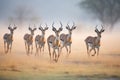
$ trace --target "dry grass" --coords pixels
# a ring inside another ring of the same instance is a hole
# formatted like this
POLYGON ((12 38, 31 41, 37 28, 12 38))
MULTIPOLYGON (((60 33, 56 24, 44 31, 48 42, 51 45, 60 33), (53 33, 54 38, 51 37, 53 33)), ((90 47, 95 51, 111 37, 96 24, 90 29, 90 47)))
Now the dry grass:
MULTIPOLYGON (((86 53, 86 47, 84 43, 85 36, 91 35, 93 34, 82 34, 84 33, 77 34, 73 34, 73 41, 72 48, 72 52, 68 58, 66 58, 66 52, 64 48, 63 51, 62 55, 61 55, 58 63, 52 62, 49 61, 49 57, 48 53, 47 44, 46 46, 44 55, 40 56, 35 56, 35 46, 34 49, 34 53, 28 57, 25 53, 23 37, 24 34, 17 34, 17 31, 14 38, 12 53, 10 54, 4 54, 3 47, 3 41, 1 37, 0 40, 0 80, 120 80, 120 63, 119 65, 120 57, 120 46, 118 42, 120 41, 120 39, 118 33, 111 34, 105 33, 103 33, 107 35, 102 36, 102 41, 100 51, 100 55, 98 56, 92 57, 88 57, 86 53)), ((1 36, 3 36, 3 34, 0 35, 1 36)))

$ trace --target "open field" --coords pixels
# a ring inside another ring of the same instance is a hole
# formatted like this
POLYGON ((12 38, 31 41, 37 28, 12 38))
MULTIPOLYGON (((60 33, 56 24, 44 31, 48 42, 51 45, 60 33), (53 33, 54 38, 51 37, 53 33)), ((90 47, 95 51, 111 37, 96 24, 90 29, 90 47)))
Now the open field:
MULTIPOLYGON (((34 48, 34 52, 32 55, 28 56, 26 55, 24 46, 24 42, 21 34, 16 34, 14 35, 14 39, 12 53, 5 54, 4 51, 3 42, 1 37, 0 44, 2 44, 0 47, 0 80, 120 80, 120 46, 118 42, 120 41, 119 35, 117 33, 109 35, 110 34, 103 35, 101 43, 100 53, 99 56, 89 57, 87 56, 86 49, 84 42, 85 37, 89 35, 89 34, 83 34, 82 32, 79 34, 73 34, 73 41, 72 48, 72 52, 69 57, 66 57, 66 51, 64 48, 63 50, 59 60, 58 63, 52 62, 49 61, 49 57, 48 52, 47 45, 46 45, 44 54, 43 55, 35 56, 35 46, 34 48), (76 36, 80 36, 81 37, 76 37, 76 36)), ((90 34, 92 35, 94 35, 95 34, 90 34)), ((3 35, 2 33, 1 36, 3 35)))
POLYGON ((119 80, 120 78, 120 63, 119 65, 120 58, 120 54, 115 54, 117 55, 112 54, 108 55, 103 55, 96 57, 86 57, 78 55, 79 56, 73 55, 69 56, 69 58, 65 58, 65 57, 63 54, 64 58, 60 58, 60 59, 58 63, 50 62, 48 58, 46 57, 47 55, 47 53, 41 56, 37 56, 37 57, 32 55, 30 56, 24 55, 26 54, 19 53, 19 55, 14 53, 11 54, 9 54, 5 55, 1 54, 0 59, 0 80, 67 80, 88 80, 119 80))

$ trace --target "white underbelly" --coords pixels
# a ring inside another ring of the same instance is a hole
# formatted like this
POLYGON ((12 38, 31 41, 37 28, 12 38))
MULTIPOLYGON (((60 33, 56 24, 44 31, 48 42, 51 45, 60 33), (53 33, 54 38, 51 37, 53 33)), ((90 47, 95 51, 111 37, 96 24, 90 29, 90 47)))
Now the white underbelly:
POLYGON ((89 43, 88 42, 88 46, 93 47, 93 44, 89 43))
MULTIPOLYGON (((94 45, 90 43, 88 43, 89 48, 90 47, 93 47, 94 45)), ((99 48, 101 46, 98 45, 96 46, 95 47, 95 48, 99 48)))
POLYGON ((52 43, 49 43, 50 47, 56 49, 60 48, 58 47, 60 46, 53 46, 52 43))
POLYGON ((72 44, 69 42, 65 43, 64 41, 61 41, 61 46, 66 46, 64 45, 69 46, 72 44))
POLYGON ((64 41, 61 41, 61 46, 65 45, 64 44, 64 41))
POLYGON ((53 47, 52 43, 49 43, 50 47, 53 47))

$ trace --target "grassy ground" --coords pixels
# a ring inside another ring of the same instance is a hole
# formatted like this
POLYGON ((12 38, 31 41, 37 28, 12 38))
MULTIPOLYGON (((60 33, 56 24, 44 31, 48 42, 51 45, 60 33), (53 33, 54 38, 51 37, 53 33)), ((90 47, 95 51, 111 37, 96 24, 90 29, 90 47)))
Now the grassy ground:
MULTIPOLYGON (((107 34, 102 36, 101 43, 100 52, 99 56, 89 57, 87 56, 85 43, 84 42, 85 37, 89 35, 93 35, 94 37, 94 34, 86 34, 82 33, 78 34, 73 34, 72 52, 68 58, 66 58, 66 51, 67 50, 63 49, 63 54, 61 55, 59 60, 58 63, 52 62, 49 61, 49 56, 48 52, 47 45, 45 45, 45 51, 44 55, 39 56, 35 56, 35 47, 32 55, 28 56, 25 53, 24 43, 23 38, 23 34, 16 33, 14 36, 14 40, 13 44, 12 53, 10 54, 4 54, 4 49, 3 40, 0 36, 0 80, 120 80, 120 44, 118 43, 120 40, 118 33, 112 34, 107 34)), ((3 35, 4 34, 0 34, 2 37, 3 35)))
POLYGON ((120 59, 120 55, 118 54, 104 54, 97 57, 90 57, 78 55, 76 56, 77 53, 73 54, 72 54, 67 58, 66 59, 65 55, 61 55, 60 59, 58 63, 52 62, 49 61, 49 58, 46 53, 44 55, 40 56, 36 56, 32 55, 28 56, 22 53, 16 54, 17 53, 13 53, 11 54, 6 54, 8 55, 2 54, 0 56, 0 80, 119 80, 120 78, 120 65, 119 63, 120 59))

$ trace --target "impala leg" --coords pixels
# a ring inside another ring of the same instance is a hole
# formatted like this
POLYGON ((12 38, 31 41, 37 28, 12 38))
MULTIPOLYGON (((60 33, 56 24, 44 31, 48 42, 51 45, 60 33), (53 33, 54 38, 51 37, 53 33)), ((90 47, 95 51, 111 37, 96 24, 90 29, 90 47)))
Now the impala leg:
POLYGON ((89 56, 89 46, 87 44, 87 52, 89 56))
POLYGON ((55 49, 53 49, 53 57, 52 55, 54 61, 55 59, 55 49))
POLYGON ((5 53, 8 53, 9 49, 9 43, 7 43, 7 49, 5 53))
POLYGON ((27 44, 25 40, 25 44, 26 54, 28 52, 27 49, 27 44))
POLYGON ((4 40, 4 51, 6 54, 6 42, 4 40))
POLYGON ((35 57, 38 53, 38 47, 36 41, 35 44, 36 46, 36 50, 35 57))
POLYGON ((63 44, 60 48, 60 53, 62 53, 62 49, 64 46, 63 44))
POLYGON ((48 47, 50 59, 51 61, 51 54, 50 45, 48 43, 48 47))
POLYGON ((94 50, 94 54, 91 56, 95 56, 96 52, 95 46, 93 49, 94 50))
POLYGON ((28 50, 27 54, 29 55, 30 51, 30 45, 28 45, 28 50))
POLYGON ((56 51, 55 52, 55 60, 54 58, 55 62, 57 62, 58 57, 56 51))
POLYGON ((43 51, 44 53, 44 49, 45 45, 43 43, 43 51))
POLYGON ((10 45, 10 54, 11 52, 12 46, 12 42, 10 45))
POLYGON ((58 56, 56 62, 57 62, 59 58, 61 53, 60 52, 60 48, 58 48, 58 56))
POLYGON ((33 51, 33 43, 31 46, 31 55, 33 51))
POLYGON ((66 45, 65 47, 68 54, 68 49, 66 45))
POLYGON ((39 45, 39 50, 41 55, 41 45, 39 45))
POLYGON ((92 47, 89 51, 89 54, 88 54, 90 57, 90 53, 93 49, 92 47))
POLYGON ((69 55, 71 52, 71 45, 69 45, 69 55))
POLYGON ((86 44, 87 51, 88 57, 89 55, 89 47, 87 43, 86 44))
POLYGON ((99 46, 97 49, 97 57, 99 54, 99 46))
POLYGON ((44 44, 42 45, 41 46, 42 50, 42 54, 44 54, 44 46, 45 48, 44 44))

